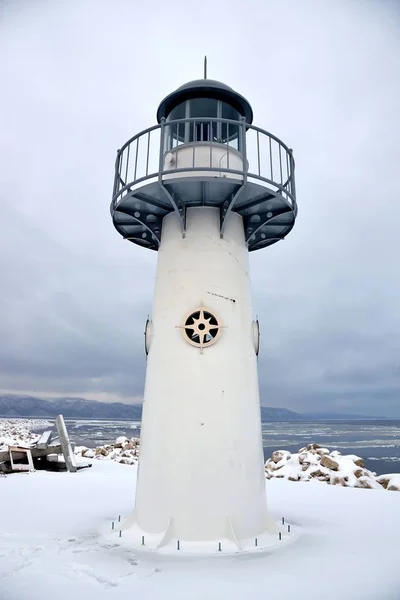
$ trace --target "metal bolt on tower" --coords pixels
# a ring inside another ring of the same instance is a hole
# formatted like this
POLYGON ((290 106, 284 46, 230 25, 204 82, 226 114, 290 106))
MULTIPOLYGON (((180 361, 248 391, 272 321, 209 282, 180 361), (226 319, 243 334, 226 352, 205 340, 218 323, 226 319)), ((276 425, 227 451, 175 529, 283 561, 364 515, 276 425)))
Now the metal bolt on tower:
POLYGON ((129 139, 117 153, 111 212, 114 225, 124 239, 158 252, 158 257, 152 316, 146 325, 145 340, 147 359, 139 464, 134 513, 124 522, 125 536, 131 535, 132 544, 154 550, 176 551, 177 543, 181 552, 229 552, 248 551, 257 537, 257 551, 276 542, 278 527, 267 512, 257 367, 259 344, 258 322, 253 320, 249 271, 249 252, 267 247, 284 238, 292 229, 297 213, 293 155, 291 150, 275 136, 253 125, 252 109, 247 100, 225 84, 207 79, 190 81, 165 98, 157 109, 157 124, 129 139))

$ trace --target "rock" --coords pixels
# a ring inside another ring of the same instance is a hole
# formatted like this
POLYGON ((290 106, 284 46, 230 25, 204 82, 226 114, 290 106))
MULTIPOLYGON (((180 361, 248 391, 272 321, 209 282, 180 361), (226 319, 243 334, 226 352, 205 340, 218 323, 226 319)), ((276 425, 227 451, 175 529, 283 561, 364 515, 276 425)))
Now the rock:
POLYGON ((397 486, 393 484, 390 484, 387 488, 388 491, 400 491, 400 487, 397 486))
POLYGON ((372 489, 373 487, 370 483, 366 477, 364 477, 357 480, 356 487, 358 487, 366 489, 372 489))
POLYGON ((82 450, 82 457, 90 458, 94 458, 95 457, 95 453, 93 450, 88 448, 89 449, 86 449, 82 450))
POLYGON ((311 443, 313 444, 308 444, 307 446, 307 450, 311 451, 312 450, 316 450, 320 448, 319 444, 315 443, 311 443))
POLYGON ((128 443, 123 444, 123 446, 122 446, 124 450, 132 450, 134 447, 132 443, 130 442, 126 442, 128 443))
POLYGON ((386 490, 387 489, 390 483, 390 479, 384 478, 379 478, 378 483, 383 486, 386 490))
POLYGON ((320 478, 320 477, 324 477, 328 476, 319 469, 316 470, 312 471, 311 470, 310 475, 311 477, 315 477, 320 478))
POLYGON ((288 478, 289 481, 299 481, 299 476, 294 476, 296 477, 290 476, 288 478))
POLYGON ((303 464, 304 461, 307 457, 307 453, 305 452, 300 452, 298 456, 299 463, 302 464, 303 464))
POLYGON ((362 469, 358 469, 354 471, 354 473, 355 477, 359 478, 364 475, 365 475, 364 471, 362 469))
POLYGON ((317 454, 322 456, 323 455, 330 454, 330 453, 329 449, 325 448, 318 448, 316 452, 317 454))
POLYGON ((353 458, 353 462, 358 466, 362 468, 366 467, 365 466, 364 460, 362 458, 358 457, 355 461, 353 458))
POLYGON ((275 463, 281 462, 280 461, 285 455, 286 454, 290 454, 283 451, 274 451, 272 455, 271 460, 275 463))
POLYGON ((102 447, 97 447, 95 451, 95 456, 100 456, 98 455, 107 456, 108 454, 108 453, 106 449, 102 447))
POLYGON ((332 485, 340 485, 344 487, 347 485, 347 481, 346 478, 344 478, 336 476, 332 476, 330 479, 331 486, 332 485))
POLYGON ((320 463, 321 465, 322 466, 332 470, 337 471, 339 467, 338 463, 330 457, 326 455, 322 456, 320 463))

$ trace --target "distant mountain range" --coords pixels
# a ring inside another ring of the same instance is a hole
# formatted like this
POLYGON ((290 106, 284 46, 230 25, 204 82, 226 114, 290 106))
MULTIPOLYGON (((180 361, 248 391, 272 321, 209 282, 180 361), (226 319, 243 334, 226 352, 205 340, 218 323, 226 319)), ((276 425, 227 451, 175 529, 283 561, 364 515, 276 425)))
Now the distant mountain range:
POLYGON ((108 403, 89 400, 78 398, 69 398, 45 399, 36 397, 16 395, 13 394, 0 396, 0 417, 30 417, 39 418, 54 417, 60 414, 67 418, 110 419, 128 419, 141 420, 142 409, 141 405, 130 405, 122 403, 108 403))
MULTIPOLYGON (((100 419, 120 419, 141 420, 142 406, 137 404, 111 403, 101 402, 79 398, 69 397, 53 399, 46 399, 23 395, 8 394, 0 397, 0 417, 28 417, 39 418, 54 417, 59 414, 63 414, 65 418, 100 419)), ((357 419, 385 419, 385 417, 374 417, 362 415, 353 415, 334 413, 313 413, 301 414, 287 409, 261 406, 262 422, 276 421, 346 420, 357 419)))

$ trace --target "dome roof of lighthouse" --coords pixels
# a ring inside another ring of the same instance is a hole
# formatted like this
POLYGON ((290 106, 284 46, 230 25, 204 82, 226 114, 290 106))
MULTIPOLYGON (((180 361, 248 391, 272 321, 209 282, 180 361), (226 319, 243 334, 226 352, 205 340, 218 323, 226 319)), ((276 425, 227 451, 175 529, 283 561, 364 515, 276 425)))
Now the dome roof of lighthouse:
POLYGON ((166 118, 171 111, 178 105, 187 100, 198 98, 209 98, 223 101, 236 109, 246 119, 247 123, 252 123, 253 115, 252 109, 248 101, 226 84, 215 80, 207 79, 200 79, 191 81, 179 87, 162 101, 157 110, 157 121, 160 122, 162 118, 166 118))

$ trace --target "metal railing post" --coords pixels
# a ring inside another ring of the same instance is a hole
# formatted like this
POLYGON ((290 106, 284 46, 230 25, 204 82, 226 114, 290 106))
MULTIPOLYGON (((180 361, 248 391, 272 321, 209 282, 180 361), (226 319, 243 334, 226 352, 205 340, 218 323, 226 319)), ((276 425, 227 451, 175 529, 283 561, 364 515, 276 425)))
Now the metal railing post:
POLYGON ((243 165, 243 183, 244 185, 247 181, 247 173, 248 169, 247 162, 247 155, 246 134, 246 121, 245 117, 241 117, 242 125, 242 143, 243 165))
POLYGON ((148 132, 147 152, 146 163, 146 178, 148 174, 149 159, 150 147, 150 132, 148 132))
POLYGON ((158 179, 160 184, 162 184, 162 173, 164 169, 164 149, 165 127, 165 120, 164 116, 161 120, 160 125, 161 129, 160 130, 160 143, 159 164, 159 168, 158 179))
MULTIPOLYGON (((137 170, 138 157, 139 147, 139 141, 141 136, 138 136, 136 143, 136 149, 135 162, 134 173, 134 177, 133 181, 135 181, 136 180, 137 170)), ((130 148, 130 147, 131 146, 127 147, 130 148)), ((129 155, 128 158, 129 160, 129 155)))
POLYGON ((294 173, 295 169, 295 166, 293 154, 293 150, 289 148, 290 156, 290 175, 291 187, 290 185, 292 195, 296 202, 296 196, 295 177, 294 173))
POLYGON ((113 208, 115 208, 116 204, 116 196, 119 190, 117 189, 119 184, 120 178, 119 180, 120 174, 120 168, 121 152, 119 148, 117 151, 117 155, 115 163, 115 175, 114 180, 113 193, 112 198, 113 208))
POLYGON ((195 149, 197 140, 196 139, 196 121, 193 121, 193 149, 192 164, 192 168, 196 167, 195 166, 195 149))

